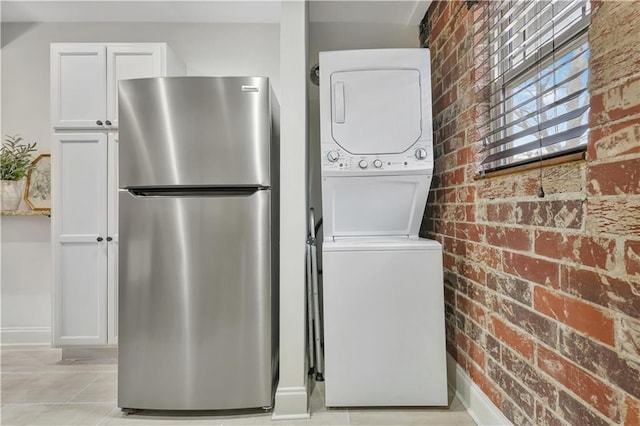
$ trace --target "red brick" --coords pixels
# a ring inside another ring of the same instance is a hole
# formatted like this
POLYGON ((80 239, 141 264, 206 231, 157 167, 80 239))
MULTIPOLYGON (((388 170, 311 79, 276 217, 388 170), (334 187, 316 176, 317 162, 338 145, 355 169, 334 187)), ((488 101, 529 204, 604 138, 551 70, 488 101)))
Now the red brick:
POLYGON ((592 165, 588 168, 587 183, 588 195, 609 195, 632 194, 640 194, 640 158, 627 160, 604 163, 592 165))
POLYGON ((557 415, 542 404, 536 401, 536 425, 541 426, 565 426, 566 423, 559 419, 557 415))
POLYGON ((476 154, 475 150, 473 146, 466 146, 456 152, 458 165, 463 165, 476 162, 476 154))
POLYGON ((502 412, 513 425, 522 426, 534 426, 533 418, 534 412, 529 412, 528 401, 525 403, 521 401, 512 402, 509 397, 516 399, 522 395, 507 393, 507 395, 503 401, 502 412))
POLYGON ((511 374, 537 396, 538 400, 542 402, 551 409, 556 409, 557 391, 557 387, 555 382, 549 380, 540 370, 536 368, 533 359, 524 358, 515 352, 506 347, 502 347, 502 361, 501 365, 511 374))
POLYGON ((631 397, 627 396, 625 403, 626 412, 624 424, 626 426, 636 426, 640 425, 640 401, 631 397))
POLYGON ((565 358, 541 346, 537 347, 538 352, 537 363, 538 367, 573 392, 583 400, 611 419, 617 422, 620 418, 619 406, 618 402, 619 394, 611 387, 565 358))
POLYGON ((464 147, 466 140, 464 131, 458 133, 458 129, 460 120, 458 120, 449 122, 448 124, 444 126, 443 131, 448 135, 447 131, 451 132, 451 136, 443 137, 444 141, 444 153, 451 153, 464 147))
POLYGON ((615 252, 616 244, 614 240, 608 238, 588 237, 576 234, 571 234, 543 231, 536 231, 534 238, 534 250, 537 254, 555 259, 564 259, 579 263, 588 266, 603 269, 613 269, 615 265, 615 252))
POLYGON ((501 265, 501 251, 493 247, 482 244, 478 244, 471 242, 466 242, 466 256, 468 260, 482 264, 493 269, 498 269, 501 265))
POLYGON ((464 206, 464 216, 466 221, 477 221, 477 214, 476 205, 474 204, 468 204, 464 206))
POLYGON ((487 286, 501 295, 506 296, 512 299, 528 306, 532 306, 533 304, 531 284, 528 282, 509 275, 507 275, 491 271, 488 271, 487 276, 487 286))
POLYGON ((503 252, 504 271, 508 273, 533 282, 538 284, 550 286, 555 288, 559 288, 559 266, 557 263, 538 258, 534 258, 526 255, 510 252, 503 252))
POLYGON ((552 347, 557 346, 558 330, 558 323, 532 310, 506 299, 501 298, 499 302, 499 314, 511 325, 515 326, 531 334, 543 342, 552 347))
POLYGON ((528 230, 521 228, 504 227, 494 226, 488 226, 486 229, 486 237, 487 243, 497 247, 513 249, 513 250, 528 251, 531 249, 531 237, 528 230))
POLYGON ((502 394, 497 386, 485 375, 481 375, 480 377, 476 377, 475 384, 479 386, 482 391, 492 402, 500 410, 502 406, 502 394))
POLYGON ((457 188, 455 192, 456 196, 455 202, 460 203, 475 203, 476 194, 475 187, 470 185, 466 186, 462 186, 457 188))
POLYGON ((636 80, 614 88, 604 93, 593 95, 590 102, 590 115, 589 120, 592 125, 598 125, 610 121, 614 121, 626 118, 640 113, 640 101, 639 92, 640 80, 636 80))
POLYGON ((487 205, 487 221, 492 222, 498 222, 502 224, 511 224, 515 223, 515 205, 511 203, 491 203, 487 205))
POLYGON ((449 22, 450 14, 450 6, 447 2, 441 1, 443 2, 433 2, 436 3, 445 4, 445 6, 438 9, 434 9, 434 13, 438 14, 439 11, 439 17, 431 29, 429 36, 429 40, 436 40, 441 34, 445 26, 449 22))
POLYGON ((516 224, 561 228, 562 229, 568 228, 575 229, 581 228, 583 219, 583 200, 558 200, 556 201, 548 201, 518 202, 516 206, 516 224))
MULTIPOLYGON (((481 284, 476 283, 473 281, 468 281, 466 295, 473 301, 481 305, 489 310, 495 310, 496 308, 493 304, 493 298, 489 295, 485 286, 481 284)), ((483 322, 483 326, 485 325, 483 322)))
POLYGON ((601 197, 592 197, 587 199, 587 210, 586 231, 595 234, 599 233, 614 234, 629 236, 640 235, 640 195, 626 195, 626 196, 599 198, 601 197))
POLYGON ((508 325, 500 319, 492 315, 489 322, 489 331, 498 339, 514 350, 521 354, 526 358, 531 359, 533 358, 533 343, 530 337, 516 330, 508 325))
POLYGON ((564 292, 599 305, 618 311, 625 313, 634 318, 640 318, 640 292, 638 289, 638 285, 627 280, 622 279, 599 273, 589 270, 573 268, 574 267, 563 266, 562 273, 561 287, 564 292))
POLYGON ((478 182, 478 198, 493 200, 494 199, 503 199, 513 197, 515 194, 515 189, 514 180, 503 177, 496 177, 492 178, 487 178, 483 179, 478 182))
POLYGON ((534 290, 534 308, 539 312, 557 320, 589 335, 594 338, 615 347, 614 336, 614 320, 600 309, 584 303, 573 297, 570 297, 554 292, 542 287, 536 286, 534 290))
POLYGON ((456 260, 456 267, 459 274, 464 277, 484 285, 486 281, 486 272, 485 268, 481 265, 476 263, 470 262, 461 257, 456 260))
POLYGON ((479 242, 482 240, 482 236, 484 233, 484 226, 471 223, 457 223, 456 225, 455 234, 456 238, 472 241, 479 242))
MULTIPOLYGON (((528 417, 533 417, 535 404, 535 399, 531 391, 521 384, 505 371, 505 369, 490 358, 487 359, 487 371, 488 375, 517 405, 520 408, 525 412, 528 417)), ((503 405, 508 400, 503 399, 503 405)), ((518 425, 523 423, 517 422, 518 425)))
POLYGON ((482 368, 484 368, 485 362, 485 353, 481 346, 470 339, 467 353, 469 356, 476 364, 482 368))
POLYGON ((636 117, 619 122, 608 124, 590 130, 589 138, 589 142, 587 150, 589 160, 618 157, 622 155, 635 154, 640 153, 640 146, 637 142, 640 138, 640 117, 636 117))
POLYGON ((637 277, 640 277, 640 241, 626 241, 624 246, 625 262, 625 267, 627 274, 637 277))
POLYGON ((486 312, 484 308, 463 295, 458 294, 456 298, 456 308, 461 312, 469 316, 473 320, 480 325, 484 327, 486 326, 486 312))
POLYGON ((456 186, 464 183, 464 168, 462 167, 456 168, 458 169, 447 171, 442 174, 442 183, 443 187, 456 186))
POLYGON ((636 398, 640 398, 640 363, 635 362, 621 356, 616 350, 567 329, 561 331, 559 348, 562 355, 594 374, 606 380, 636 398))
POLYGON ((605 426, 610 426, 611 423, 599 416, 593 411, 567 393, 561 390, 559 393, 558 402, 560 410, 563 414, 564 419, 572 425, 605 426))
POLYGON ((445 269, 452 270, 456 262, 455 257, 448 253, 443 253, 443 265, 445 269))

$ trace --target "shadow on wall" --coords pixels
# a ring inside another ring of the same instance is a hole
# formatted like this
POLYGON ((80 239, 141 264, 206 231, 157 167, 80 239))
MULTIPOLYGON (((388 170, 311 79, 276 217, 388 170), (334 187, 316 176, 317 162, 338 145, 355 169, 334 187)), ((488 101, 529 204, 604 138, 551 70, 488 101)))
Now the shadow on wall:
POLYGON ((6 23, 2 24, 1 47, 3 48, 22 36, 31 30, 39 24, 32 22, 28 23, 19 23, 19 25, 7 25, 6 23))

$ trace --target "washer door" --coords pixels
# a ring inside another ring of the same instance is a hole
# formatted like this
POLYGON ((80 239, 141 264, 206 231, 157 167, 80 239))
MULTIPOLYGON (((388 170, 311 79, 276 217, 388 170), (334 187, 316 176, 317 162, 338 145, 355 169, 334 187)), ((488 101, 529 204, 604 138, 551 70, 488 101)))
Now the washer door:
POLYGON ((359 155, 402 153, 411 147, 420 138, 422 131, 422 121, 420 71, 413 69, 397 69, 393 70, 373 70, 336 72, 331 75, 332 135, 334 141, 351 154, 361 154, 359 155))

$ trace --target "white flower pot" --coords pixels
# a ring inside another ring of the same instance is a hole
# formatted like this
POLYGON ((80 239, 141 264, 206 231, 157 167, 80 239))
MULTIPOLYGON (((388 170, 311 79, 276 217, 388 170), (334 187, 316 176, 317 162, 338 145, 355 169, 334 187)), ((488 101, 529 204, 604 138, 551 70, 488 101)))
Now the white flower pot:
POLYGON ((1 196, 0 201, 0 208, 3 210, 17 210, 20 204, 22 197, 22 192, 19 187, 19 181, 7 180, 0 180, 0 192, 1 196))

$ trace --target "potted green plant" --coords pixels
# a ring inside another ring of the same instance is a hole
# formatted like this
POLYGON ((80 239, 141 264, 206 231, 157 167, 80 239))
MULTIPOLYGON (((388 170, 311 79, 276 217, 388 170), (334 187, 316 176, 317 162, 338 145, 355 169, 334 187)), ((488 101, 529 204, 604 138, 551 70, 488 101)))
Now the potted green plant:
POLYGON ((36 143, 22 143, 23 139, 18 135, 11 136, 5 134, 5 139, 0 150, 0 172, 1 210, 17 210, 21 200, 21 192, 18 184, 32 167, 32 155, 36 150, 36 143))

